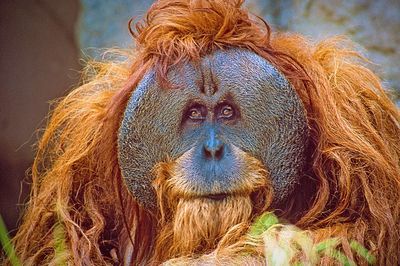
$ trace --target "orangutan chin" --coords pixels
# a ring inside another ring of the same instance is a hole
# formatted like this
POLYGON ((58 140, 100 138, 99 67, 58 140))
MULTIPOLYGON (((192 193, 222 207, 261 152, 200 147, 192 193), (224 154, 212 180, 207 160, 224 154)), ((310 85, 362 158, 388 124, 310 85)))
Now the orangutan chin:
MULTIPOLYGON (((309 234, 315 243, 331 238, 337 239, 340 251, 357 263, 367 263, 349 248, 350 240, 355 240, 375 255, 379 265, 398 265, 400 261, 400 171, 399 167, 400 141, 399 112, 384 92, 378 78, 364 66, 364 59, 344 41, 336 38, 314 44, 297 34, 272 33, 268 24, 245 10, 240 0, 160 0, 154 4, 132 31, 136 45, 134 51, 123 52, 127 61, 93 62, 89 64, 85 83, 60 101, 54 110, 39 145, 32 171, 32 192, 24 218, 14 241, 18 256, 26 265, 67 263, 71 265, 148 264, 266 264, 265 250, 268 240, 249 238, 248 231, 255 218, 268 211, 276 214, 283 223, 295 225, 309 234), (61 232, 62 239, 56 238, 54 232, 61 232)), ((318 263, 327 264, 333 262, 323 258, 318 263)))

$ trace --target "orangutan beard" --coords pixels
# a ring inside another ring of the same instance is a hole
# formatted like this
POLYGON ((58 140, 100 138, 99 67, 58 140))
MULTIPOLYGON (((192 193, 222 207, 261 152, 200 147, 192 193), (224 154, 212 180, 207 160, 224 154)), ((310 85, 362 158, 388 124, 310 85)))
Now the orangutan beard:
POLYGON ((185 256, 192 257, 197 257, 210 252, 220 247, 232 245, 245 235, 251 222, 255 216, 265 211, 271 202, 272 196, 272 191, 266 171, 257 160, 251 157, 246 160, 250 163, 247 173, 244 177, 243 189, 238 192, 219 199, 189 195, 180 194, 174 178, 175 170, 174 162, 159 164, 156 168, 156 178, 154 183, 157 193, 160 212, 160 225, 155 247, 153 262, 161 263, 169 259, 185 256))

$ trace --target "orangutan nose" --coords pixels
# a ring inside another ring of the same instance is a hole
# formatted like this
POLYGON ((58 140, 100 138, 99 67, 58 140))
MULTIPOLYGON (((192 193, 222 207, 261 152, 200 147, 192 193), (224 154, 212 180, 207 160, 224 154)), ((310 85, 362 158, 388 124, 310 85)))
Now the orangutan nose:
POLYGON ((222 141, 218 139, 213 129, 211 129, 208 137, 204 144, 203 148, 204 154, 205 159, 210 160, 216 160, 218 161, 222 159, 224 155, 224 145, 222 141))

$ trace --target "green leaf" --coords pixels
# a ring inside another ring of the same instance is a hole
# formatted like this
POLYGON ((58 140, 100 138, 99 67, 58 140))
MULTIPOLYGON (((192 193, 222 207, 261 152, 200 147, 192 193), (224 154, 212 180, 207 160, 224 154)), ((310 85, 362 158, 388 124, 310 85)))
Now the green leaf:
POLYGON ((376 257, 370 253, 367 249, 358 242, 353 240, 350 242, 350 246, 359 256, 364 258, 368 263, 368 264, 372 265, 376 263, 376 257))
POLYGON ((18 266, 22 265, 17 256, 13 245, 12 244, 8 235, 6 227, 1 215, 0 216, 0 241, 4 251, 5 251, 6 255, 10 262, 12 266, 18 266))
POLYGON ((337 246, 339 242, 337 238, 329 238, 319 243, 315 246, 315 250, 319 253, 324 252, 324 251, 333 249, 337 246))
POLYGON ((65 237, 65 233, 63 225, 61 223, 57 223, 54 228, 53 232, 54 246, 55 254, 55 258, 57 261, 57 265, 66 265, 65 257, 64 255, 66 250, 65 237))
POLYGON ((279 221, 277 217, 271 212, 266 212, 259 216, 250 228, 249 234, 253 237, 257 237, 264 233, 266 231, 272 226, 279 223, 279 221))

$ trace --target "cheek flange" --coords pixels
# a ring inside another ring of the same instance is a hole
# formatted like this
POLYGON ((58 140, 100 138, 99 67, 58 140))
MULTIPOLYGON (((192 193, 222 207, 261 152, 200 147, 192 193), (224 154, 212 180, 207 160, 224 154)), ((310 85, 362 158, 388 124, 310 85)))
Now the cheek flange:
MULTIPOLYGON (((122 118, 118 134, 117 146, 118 152, 118 160, 123 181, 138 203, 147 209, 154 209, 157 207, 156 195, 152 184, 154 179, 153 169, 158 163, 177 158, 190 148, 191 143, 182 142, 179 132, 183 111, 190 95, 187 91, 179 89, 168 89, 160 87, 155 76, 155 72, 152 70, 147 73, 134 90, 128 102, 122 118)), ((186 85, 184 83, 188 78, 179 74, 183 71, 172 71, 167 75, 172 84, 186 85)), ((183 66, 185 75, 193 76, 194 70, 190 65, 183 66)))
POLYGON ((139 109, 146 95, 155 89, 151 85, 154 80, 154 72, 150 72, 144 76, 144 77, 133 92, 131 97, 126 107, 121 123, 118 134, 118 159, 122 177, 129 190, 133 193, 135 199, 147 209, 154 209, 156 206, 156 198, 154 192, 152 191, 151 176, 152 165, 156 162, 156 158, 152 157, 144 158, 146 151, 141 139, 137 138, 136 136, 138 132, 136 128, 133 127, 135 120, 140 113, 139 109))
POLYGON ((245 125, 234 135, 233 143, 257 158, 262 162, 269 173, 274 193, 274 203, 278 204, 284 201, 289 196, 304 173, 307 158, 306 151, 308 144, 309 132, 306 114, 303 104, 297 93, 282 73, 266 60, 253 52, 243 49, 232 49, 225 51, 218 51, 213 55, 214 68, 220 83, 234 91, 235 100, 240 103, 242 120, 245 125))

